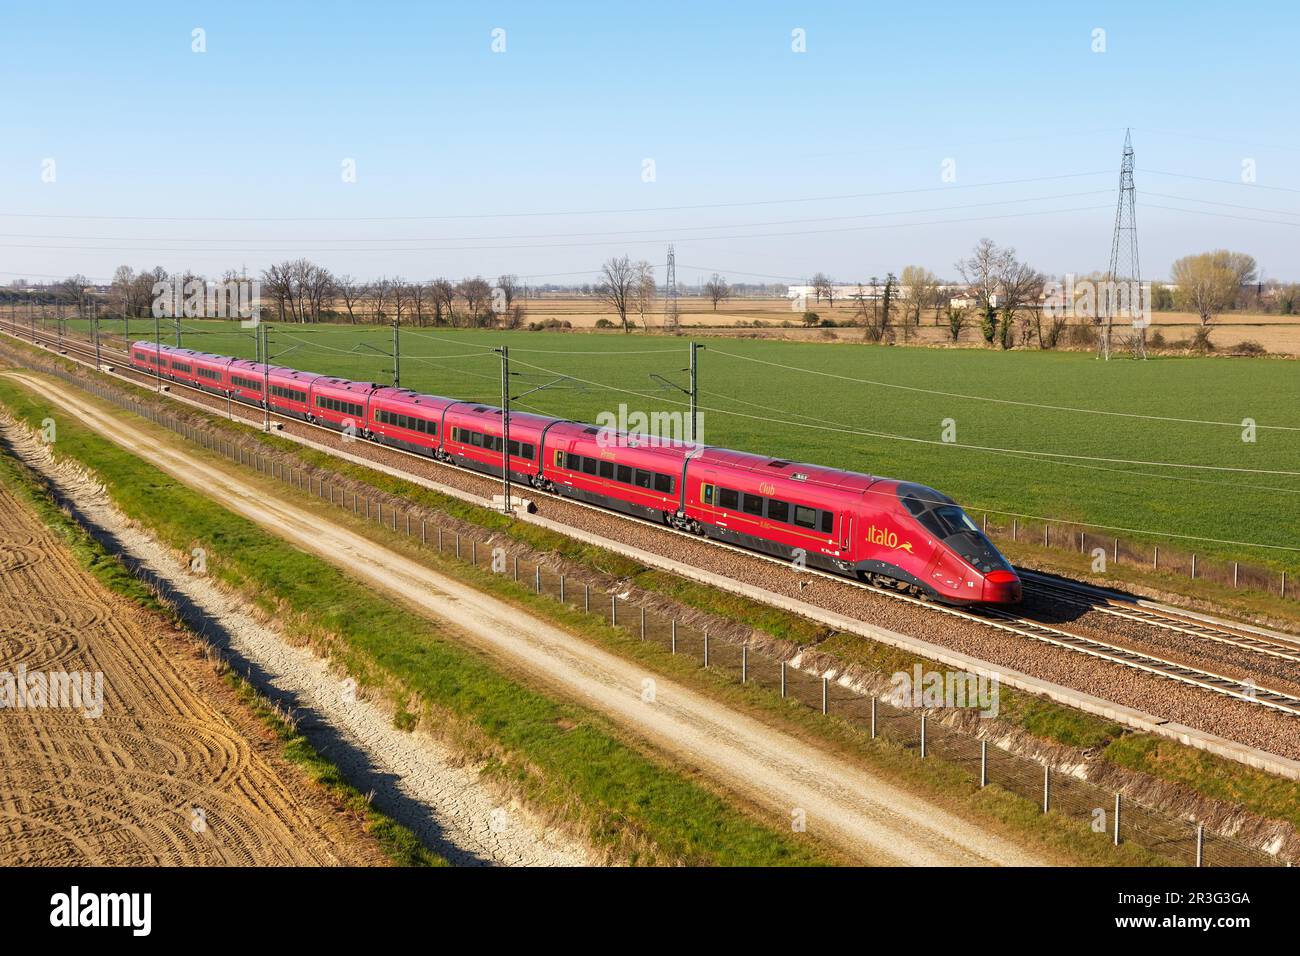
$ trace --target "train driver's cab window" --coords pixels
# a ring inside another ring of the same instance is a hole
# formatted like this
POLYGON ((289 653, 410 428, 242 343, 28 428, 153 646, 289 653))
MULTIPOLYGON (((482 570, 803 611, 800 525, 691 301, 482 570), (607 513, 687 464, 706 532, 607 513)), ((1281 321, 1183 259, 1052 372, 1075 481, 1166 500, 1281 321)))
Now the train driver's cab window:
POLYGON ((703 484, 702 488, 701 497, 704 504, 712 504, 713 502, 714 486, 710 484, 703 484))

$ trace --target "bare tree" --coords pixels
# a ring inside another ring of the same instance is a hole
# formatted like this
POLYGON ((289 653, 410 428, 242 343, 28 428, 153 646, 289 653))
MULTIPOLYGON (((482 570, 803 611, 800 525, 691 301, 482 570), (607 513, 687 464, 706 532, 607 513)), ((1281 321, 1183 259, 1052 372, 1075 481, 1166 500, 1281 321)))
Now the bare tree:
POLYGON ((634 296, 635 305, 643 328, 650 329, 647 314, 652 308, 657 293, 654 274, 654 266, 646 260, 640 260, 634 264, 635 277, 634 296))
POLYGON ((392 279, 390 297, 393 307, 393 320, 400 325, 405 309, 409 307, 411 298, 410 285, 404 278, 397 276, 392 279))
POLYGON ((904 298, 904 328, 910 323, 913 327, 919 327, 923 310, 934 303, 938 292, 939 284, 936 275, 920 265, 908 265, 902 271, 900 277, 901 293, 904 298))
POLYGON ((455 285, 445 278, 439 278, 434 280, 431 287, 433 296, 435 312, 435 324, 455 325, 455 302, 457 294, 455 285))
MULTIPOLYGON (((956 266, 964 281, 974 293, 983 315, 983 330, 986 341, 991 344, 997 339, 998 325, 995 304, 1003 278, 1011 272, 1016 265, 1013 249, 1001 249, 991 239, 984 237, 978 242, 969 258, 957 261, 956 266)), ((1003 329, 1003 348, 1009 340, 1009 330, 1003 329)))
POLYGON ((716 312, 720 301, 730 298, 731 290, 725 278, 715 272, 704 285, 705 294, 711 300, 713 311, 716 312))
POLYGON ((814 293, 817 302, 820 303, 822 296, 829 291, 833 294, 833 286, 830 279, 823 273, 817 272, 810 281, 810 284, 814 293))
POLYGON ((630 332, 627 315, 630 301, 637 281, 636 272, 626 255, 618 258, 611 258, 602 265, 602 278, 597 288, 598 295, 612 307, 618 314, 625 333, 630 332))
POLYGON ((469 322, 473 326, 477 326, 481 323, 485 309, 490 300, 491 288, 485 279, 479 276, 462 280, 457 289, 461 297, 465 300, 469 322))
POLYGON ((1236 304, 1243 284, 1254 280, 1257 270, 1255 259, 1249 255, 1221 250, 1180 258, 1172 265, 1171 276, 1176 287, 1175 300, 1180 306, 1196 313, 1201 324, 1195 336, 1197 345, 1203 348, 1207 345, 1212 325, 1217 315, 1232 308, 1236 304))
POLYGON ((355 324, 357 320, 356 311, 362 304, 369 293, 369 285, 362 281, 355 279, 350 275, 342 275, 337 278, 335 283, 338 295, 343 300, 350 322, 355 324))
POLYGON ((381 276, 370 283, 368 287, 367 301, 373 321, 380 322, 385 320, 392 293, 393 280, 381 276))
POLYGON ((427 283, 417 281, 410 284, 409 290, 412 308, 414 312, 416 326, 425 326, 425 312, 431 296, 431 290, 427 283))
POLYGON ((493 292, 495 298, 499 298, 502 314, 509 314, 520 291, 520 285, 518 277, 512 274, 503 274, 498 277, 496 286, 493 292))
POLYGON ((1007 249, 1003 270, 999 277, 999 307, 1002 317, 1000 343, 1004 350, 1014 344, 1013 330, 1016 317, 1022 310, 1035 310, 1037 322, 1041 325, 1041 311, 1038 306, 1045 278, 1026 263, 1019 262, 1014 255, 1014 249, 1007 249))

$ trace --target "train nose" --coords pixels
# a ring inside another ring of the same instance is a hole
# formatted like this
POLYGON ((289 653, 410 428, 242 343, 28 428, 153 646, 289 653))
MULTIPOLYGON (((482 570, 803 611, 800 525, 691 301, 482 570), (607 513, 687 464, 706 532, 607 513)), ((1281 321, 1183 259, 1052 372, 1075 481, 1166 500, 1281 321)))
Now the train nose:
POLYGON ((1000 570, 991 572, 985 576, 983 585, 982 598, 984 602, 993 603, 1012 604, 1020 602, 1022 598, 1022 585, 1018 576, 1013 571, 1000 570))

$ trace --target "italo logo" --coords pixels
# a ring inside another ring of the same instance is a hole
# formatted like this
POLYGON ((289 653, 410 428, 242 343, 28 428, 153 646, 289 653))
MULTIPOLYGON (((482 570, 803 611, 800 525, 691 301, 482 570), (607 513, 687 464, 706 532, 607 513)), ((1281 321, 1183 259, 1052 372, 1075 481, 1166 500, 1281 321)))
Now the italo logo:
POLYGON ((895 532, 872 525, 867 528, 867 542, 891 549, 901 549, 913 554, 911 542, 904 542, 900 544, 898 536, 895 532))
POLYGON ((73 885, 68 893, 56 893, 51 898, 50 924, 54 927, 130 927, 134 936, 148 936, 151 931, 151 893, 82 893, 77 885, 73 885))

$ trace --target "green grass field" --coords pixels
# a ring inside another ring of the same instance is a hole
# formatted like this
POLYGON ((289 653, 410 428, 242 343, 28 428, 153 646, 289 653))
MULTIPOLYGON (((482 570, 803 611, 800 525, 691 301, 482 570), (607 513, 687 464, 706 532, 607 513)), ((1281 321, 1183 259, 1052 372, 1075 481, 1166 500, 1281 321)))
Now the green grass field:
MULTIPOLYGON (((932 484, 973 510, 1075 521, 1212 555, 1300 570, 1300 544, 1295 533, 1300 486, 1300 368, 1286 360, 1202 358, 1098 361, 1089 354, 935 349, 711 339, 700 355, 700 401, 705 442, 932 484), (1254 442, 1243 441, 1243 419, 1257 423, 1254 442), (943 441, 946 420, 955 431, 955 442, 943 441)), ((589 421, 626 403, 629 412, 683 411, 684 395, 653 380, 652 373, 686 384, 687 341, 668 337, 403 329, 401 384, 421 390, 496 403, 500 393, 499 361, 490 346, 510 345, 515 396, 568 375, 560 384, 521 398, 515 407, 589 421)), ((271 326, 271 359, 280 364, 391 384, 390 328, 271 326)), ((253 357, 254 339, 234 323, 185 320, 183 342, 188 348, 253 357)), ((131 337, 152 338, 153 322, 136 320, 131 337)), ((175 342, 164 324, 163 342, 175 342)))

